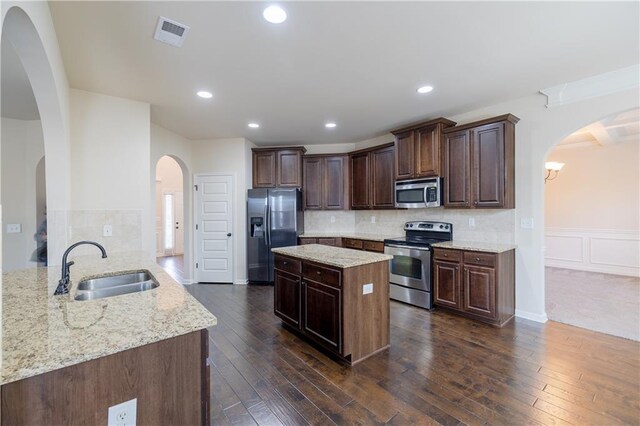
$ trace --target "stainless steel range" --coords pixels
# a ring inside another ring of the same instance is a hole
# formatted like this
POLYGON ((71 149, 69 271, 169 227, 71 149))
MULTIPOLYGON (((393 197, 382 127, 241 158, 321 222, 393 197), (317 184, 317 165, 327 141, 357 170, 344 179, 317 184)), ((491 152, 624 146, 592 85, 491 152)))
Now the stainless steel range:
POLYGON ((386 239, 384 252, 394 256, 390 263, 390 298, 396 300, 428 309, 433 308, 431 254, 431 244, 439 242, 452 240, 454 226, 450 223, 425 221, 413 221, 405 223, 405 238, 386 239))

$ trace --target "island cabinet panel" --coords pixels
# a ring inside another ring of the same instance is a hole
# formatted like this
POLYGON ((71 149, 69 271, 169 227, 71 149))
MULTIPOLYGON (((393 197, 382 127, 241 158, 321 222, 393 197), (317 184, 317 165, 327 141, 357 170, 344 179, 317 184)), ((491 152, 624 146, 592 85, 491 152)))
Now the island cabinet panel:
POLYGON ((276 315, 294 327, 299 328, 301 324, 301 308, 300 304, 301 290, 301 281, 299 276, 290 274, 276 269, 274 276, 274 283, 275 303, 274 308, 276 315))
POLYGON ((442 130, 455 125, 455 122, 442 118, 435 119, 415 124, 391 131, 395 136, 395 164, 396 168, 395 179, 400 180, 441 176, 441 158, 442 130))
POLYGON ((304 210, 339 210, 348 209, 349 203, 349 163, 347 155, 305 155, 303 161, 303 167, 304 183, 303 188, 304 210))
POLYGON ((252 171, 254 188, 296 187, 303 187, 302 155, 307 151, 304 147, 288 147, 286 148, 252 148, 252 162, 253 166, 252 171))
POLYGON ((205 329, 56 370, 1 386, 2 425, 50 425, 77 424, 106 425, 109 407, 137 397, 137 410, 136 425, 200 425, 209 424, 209 368, 206 361, 208 354, 208 334, 205 329))
POLYGON ((434 247, 433 253, 434 259, 434 303, 439 307, 448 309, 481 321, 495 325, 502 326, 512 318, 515 312, 515 249, 499 253, 490 253, 462 250, 453 250, 434 247))
POLYGON ((292 283, 294 279, 285 272, 277 269, 284 259, 297 260, 291 257, 276 254, 276 283, 274 306, 275 314, 288 326, 304 337, 326 349, 348 363, 354 364, 388 347, 389 343, 389 271, 388 261, 384 261, 346 268, 339 268, 302 259, 302 271, 297 278, 301 284, 301 297, 277 291, 278 277, 286 275, 286 284, 295 287, 292 283), (279 298, 287 298, 288 312, 297 312, 296 307, 301 313, 301 319, 299 328, 282 311, 283 302, 279 298), (363 294, 364 284, 372 284, 371 293, 363 294))
POLYGON ((456 208, 515 208, 515 125, 519 119, 511 114, 501 116, 444 130, 444 137, 442 159, 444 183, 444 206, 456 208))

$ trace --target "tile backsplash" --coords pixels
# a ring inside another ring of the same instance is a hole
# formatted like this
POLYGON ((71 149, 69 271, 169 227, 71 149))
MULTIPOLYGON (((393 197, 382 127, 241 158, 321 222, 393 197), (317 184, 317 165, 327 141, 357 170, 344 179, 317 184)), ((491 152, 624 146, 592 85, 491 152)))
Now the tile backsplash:
MULTIPOLYGON (((83 240, 89 240, 97 242, 103 245, 108 253, 136 251, 142 250, 142 210, 74 210, 69 212, 69 244, 83 240), (103 237, 103 225, 112 225, 113 236, 103 237)), ((95 253, 96 247, 84 246, 74 250, 73 255, 83 255, 95 253)))
POLYGON ((305 211, 305 232, 314 232, 378 233, 390 235, 396 234, 399 236, 404 235, 403 227, 406 221, 424 220, 448 222, 454 225, 454 240, 513 244, 515 240, 515 210, 456 210, 440 208, 433 209, 383 210, 335 211, 305 211), (475 226, 470 226, 470 218, 475 222, 475 226), (335 222, 331 223, 331 216, 335 216, 335 222), (375 223, 371 223, 374 217, 375 223))

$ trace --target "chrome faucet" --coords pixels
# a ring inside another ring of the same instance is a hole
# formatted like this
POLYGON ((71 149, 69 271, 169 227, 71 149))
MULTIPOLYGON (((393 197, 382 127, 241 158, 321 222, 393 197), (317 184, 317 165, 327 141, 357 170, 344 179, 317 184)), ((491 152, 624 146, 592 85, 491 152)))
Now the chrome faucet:
POLYGON ((101 250, 102 254, 102 258, 107 258, 107 254, 103 246, 95 242, 91 241, 80 241, 69 246, 63 255, 62 262, 62 267, 61 278, 55 291, 53 295, 61 295, 69 293, 69 283, 70 267, 75 263, 72 261, 67 263, 67 258, 69 254, 75 247, 86 244, 93 245, 97 247, 101 250))

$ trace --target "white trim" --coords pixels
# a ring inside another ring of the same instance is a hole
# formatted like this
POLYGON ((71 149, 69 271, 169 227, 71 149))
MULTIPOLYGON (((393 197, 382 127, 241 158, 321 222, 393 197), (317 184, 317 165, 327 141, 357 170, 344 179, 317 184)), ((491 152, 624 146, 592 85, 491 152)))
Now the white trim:
POLYGON ((191 285, 195 283, 191 280, 184 280, 183 285, 191 285))
POLYGON ((546 312, 542 314, 538 314, 530 312, 517 309, 515 311, 515 315, 516 317, 525 319, 541 323, 545 323, 549 320, 548 319, 546 312))
POLYGON ((239 279, 234 281, 234 285, 248 285, 249 282, 248 279, 243 279, 245 280, 239 279))
MULTIPOLYGON (((192 265, 194 273, 193 283, 199 283, 200 281, 198 275, 199 269, 195 268, 195 264, 198 260, 197 237, 195 227, 197 223, 197 199, 195 187, 198 178, 210 176, 232 176, 232 214, 233 222, 232 227, 234 236, 238 236, 237 220, 235 220, 234 214, 236 206, 236 192, 237 172, 205 172, 203 173, 193 173, 192 186, 191 190, 193 195, 192 202, 193 207, 192 211, 193 217, 193 221, 192 225, 193 235, 192 241, 193 247, 192 265)), ((235 254, 232 252, 231 263, 232 278, 230 282, 235 283, 236 279, 235 262, 235 254)), ((233 242, 233 250, 236 250, 237 245, 233 242)), ((244 221, 241 222, 244 226, 244 221)))
POLYGON ((594 76, 583 79, 562 84, 540 90, 541 93, 547 96, 547 107, 553 107, 619 92, 640 87, 640 83, 638 77, 640 74, 640 65, 636 64, 628 67, 594 76))

